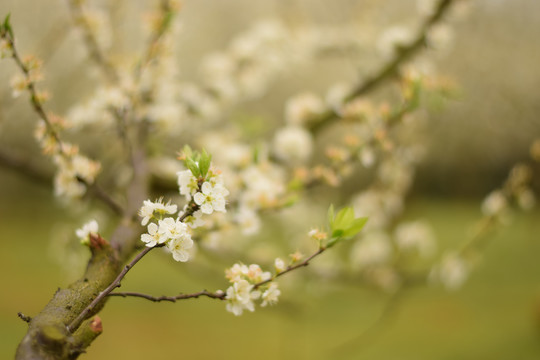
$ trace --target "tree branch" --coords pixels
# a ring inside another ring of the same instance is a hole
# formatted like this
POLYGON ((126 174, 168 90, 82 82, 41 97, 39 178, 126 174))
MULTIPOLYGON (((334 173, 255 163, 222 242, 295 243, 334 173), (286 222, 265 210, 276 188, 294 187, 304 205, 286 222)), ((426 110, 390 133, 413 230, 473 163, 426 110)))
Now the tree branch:
POLYGON ((145 247, 131 262, 125 265, 123 269, 109 286, 99 293, 99 294, 67 327, 67 330, 72 333, 79 327, 82 322, 106 296, 110 293, 116 288, 121 286, 121 281, 126 275, 133 266, 140 260, 149 252, 154 248, 152 247, 145 247))
MULTIPOLYGON (((154 302, 175 302, 182 300, 196 298, 203 296, 220 300, 226 300, 226 293, 220 290, 213 292, 208 292, 207 289, 199 292, 188 294, 181 294, 174 296, 162 296, 156 297, 151 295, 135 292, 122 292, 110 293, 106 296, 115 297, 136 297, 145 299, 154 302)), ((254 284, 253 289, 256 289, 265 284, 273 281, 277 278, 297 269, 305 267, 309 265, 310 261, 325 251, 328 248, 321 247, 314 253, 301 262, 295 265, 286 267, 287 269, 277 274, 273 277, 267 280, 254 284)))
MULTIPOLYGON (((442 20, 443 16, 447 12, 454 0, 441 0, 437 8, 433 14, 424 21, 416 38, 409 44, 399 48, 394 57, 387 63, 382 66, 375 74, 359 84, 345 99, 346 103, 377 88, 391 78, 398 72, 400 65, 406 62, 425 46, 429 30, 435 25, 442 20)), ((329 109, 322 113, 319 117, 311 126, 310 130, 314 133, 318 133, 336 118, 340 116, 335 109, 329 109)))
POLYGON ((105 55, 99 45, 84 14, 81 4, 81 1, 75 0, 69 0, 67 1, 73 23, 81 29, 84 43, 88 51, 90 57, 100 68, 108 80, 112 83, 118 82, 119 78, 116 70, 109 60, 105 55))
POLYGON ((37 183, 43 184, 49 186, 52 184, 52 175, 48 174, 44 171, 32 165, 29 159, 21 156, 5 149, 0 149, 0 167, 10 169, 18 173, 23 175, 29 179, 37 183))
POLYGON ((223 291, 209 292, 205 290, 190 294, 181 294, 174 296, 162 296, 156 297, 149 295, 141 293, 133 292, 116 292, 108 294, 108 296, 123 297, 137 297, 141 298, 155 302, 175 302, 179 300, 198 298, 204 296, 215 299, 224 300, 226 295, 223 291))

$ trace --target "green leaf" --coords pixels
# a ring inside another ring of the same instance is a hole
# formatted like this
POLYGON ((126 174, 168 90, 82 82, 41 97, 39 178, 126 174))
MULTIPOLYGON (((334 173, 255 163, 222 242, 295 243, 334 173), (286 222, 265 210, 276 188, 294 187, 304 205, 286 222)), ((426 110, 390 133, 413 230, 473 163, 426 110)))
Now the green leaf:
POLYGON ((210 167, 211 161, 212 156, 207 153, 205 149, 204 148, 202 154, 200 158, 199 165, 200 172, 202 177, 206 177, 207 174, 210 167))
POLYGON ((326 247, 335 245, 339 241, 348 239, 353 237, 359 233, 365 225, 367 221, 367 217, 359 218, 355 218, 353 207, 348 207, 341 209, 335 216, 333 206, 330 206, 328 213, 328 218, 330 226, 331 238, 327 243, 326 247))
POLYGON ((340 210, 335 217, 334 222, 334 228, 332 229, 347 229, 350 225, 351 227, 353 220, 354 222, 354 211, 351 207, 347 207, 340 210))
POLYGON ((353 237, 359 233, 362 230, 366 223, 368 219, 367 217, 363 217, 363 218, 354 219, 354 220, 351 226, 344 231, 343 236, 344 237, 349 238, 353 237))
POLYGON ((190 146, 186 144, 183 148, 182 150, 182 154, 184 155, 186 159, 192 157, 193 155, 193 151, 190 146))
POLYGON ((10 22, 10 18, 11 14, 10 13, 5 17, 3 25, 3 29, 8 32, 11 38, 13 38, 14 37, 12 29, 10 22))
POLYGON ((330 230, 333 231, 334 225, 334 208, 333 204, 331 204, 328 210, 328 221, 330 230))
POLYGON ((199 168, 197 164, 193 159, 192 157, 187 157, 185 160, 185 164, 186 166, 192 173, 197 178, 201 176, 201 174, 199 168))

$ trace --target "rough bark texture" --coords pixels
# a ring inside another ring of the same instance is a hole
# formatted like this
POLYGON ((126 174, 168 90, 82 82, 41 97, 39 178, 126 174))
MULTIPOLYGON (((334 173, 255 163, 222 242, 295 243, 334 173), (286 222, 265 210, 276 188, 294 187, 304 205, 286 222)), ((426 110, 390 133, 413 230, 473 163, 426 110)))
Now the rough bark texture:
POLYGON ((135 170, 133 179, 127 191, 128 200, 125 215, 111 237, 110 242, 102 246, 92 247, 92 254, 85 272, 81 278, 64 289, 58 289, 53 297, 40 313, 31 319, 27 333, 19 345, 16 354, 16 360, 45 359, 75 359, 84 351, 101 332, 101 320, 92 318, 105 306, 106 299, 91 312, 86 320, 71 334, 66 327, 91 303, 93 299, 115 279, 134 252, 140 235, 140 225, 135 219, 139 207, 143 200, 147 198, 147 189, 148 181, 144 155, 141 151, 133 155, 133 161, 135 170))

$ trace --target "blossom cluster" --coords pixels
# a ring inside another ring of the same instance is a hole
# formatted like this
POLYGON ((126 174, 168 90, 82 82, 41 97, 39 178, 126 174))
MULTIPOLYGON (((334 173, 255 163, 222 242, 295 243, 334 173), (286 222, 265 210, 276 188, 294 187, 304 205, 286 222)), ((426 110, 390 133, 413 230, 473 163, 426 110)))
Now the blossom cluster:
POLYGON ((204 225, 203 214, 211 214, 215 212, 226 212, 226 196, 230 193, 224 186, 223 179, 219 171, 210 168, 211 157, 204 150, 202 154, 192 152, 187 146, 184 151, 184 160, 188 169, 177 173, 180 194, 185 196, 187 203, 182 211, 178 213, 176 218, 171 216, 178 212, 178 206, 169 202, 165 204, 162 199, 154 201, 145 200, 138 214, 142 218, 141 225, 147 226, 147 233, 141 234, 141 241, 145 243, 147 247, 164 246, 172 253, 173 258, 177 261, 185 262, 189 259, 194 243, 191 237, 191 230, 204 225))
POLYGON ((177 205, 166 204, 160 199, 154 202, 146 200, 138 213, 142 218, 141 225, 148 225, 147 229, 147 233, 141 235, 141 241, 145 243, 147 247, 153 247, 159 245, 165 245, 172 255, 175 260, 184 262, 189 259, 189 251, 193 246, 193 241, 187 225, 183 223, 180 217, 175 218, 164 216, 176 214, 177 210, 177 205), (152 220, 157 222, 148 222, 152 220))
MULTIPOLYGON (((255 264, 247 265, 237 263, 230 268, 226 270, 226 277, 232 284, 226 291, 226 298, 227 302, 226 309, 230 312, 237 316, 241 315, 245 309, 252 312, 256 309, 254 301, 261 300, 261 307, 276 304, 281 293, 276 282, 271 282, 272 276, 271 272, 263 272, 259 265, 255 264)), ((280 261, 275 263, 281 266, 280 261)))

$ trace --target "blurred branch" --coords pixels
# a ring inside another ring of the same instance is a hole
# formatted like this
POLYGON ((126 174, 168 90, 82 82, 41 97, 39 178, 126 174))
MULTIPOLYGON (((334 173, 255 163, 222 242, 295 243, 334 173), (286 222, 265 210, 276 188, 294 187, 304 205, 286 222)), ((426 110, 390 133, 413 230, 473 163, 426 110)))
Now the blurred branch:
MULTIPOLYGON (((30 95, 30 101, 34 110, 43 121, 49 134, 58 143, 61 156, 67 156, 66 153, 65 145, 62 141, 58 132, 55 128, 51 119, 44 109, 38 93, 36 89, 35 82, 31 80, 30 71, 29 67, 23 61, 19 55, 13 38, 10 33, 5 33, 2 38, 9 42, 12 53, 12 58, 28 80, 28 83, 26 87, 30 95)), ((121 216, 123 212, 122 207, 117 203, 103 190, 94 182, 90 183, 81 177, 77 177, 77 180, 85 185, 87 189, 92 189, 97 198, 101 200, 115 212, 121 216)), ((31 170, 26 170, 27 173, 31 173, 31 170)), ((27 167, 20 167, 20 169, 24 169, 27 167)))
POLYGON ((82 8, 82 2, 77 0, 67 0, 68 5, 74 25, 81 29, 84 43, 88 51, 90 57, 100 68, 109 81, 113 83, 118 82, 119 78, 116 70, 104 53, 100 47, 93 33, 82 8))
MULTIPOLYGON (((427 35, 430 29, 441 20, 450 7, 454 0, 441 0, 435 12, 424 21, 416 38, 410 44, 400 47, 393 58, 387 63, 382 66, 375 74, 359 84, 344 100, 348 102, 377 88, 398 73, 400 66, 411 58, 419 51, 425 47, 426 43, 427 35)), ((320 115, 316 122, 313 123, 310 130, 315 133, 320 131, 335 119, 340 116, 335 109, 329 109, 320 115)))
POLYGON ((14 153, 5 149, 0 149, 0 167, 2 167, 13 170, 20 174, 37 183, 45 185, 50 186, 52 182, 52 176, 46 172, 32 165, 29 159, 22 156, 14 153))
POLYGON ((147 65, 152 61, 155 56, 156 52, 163 37, 170 28, 173 19, 179 9, 174 6, 171 0, 160 0, 160 7, 161 17, 157 27, 149 39, 148 44, 138 64, 135 69, 135 79, 138 81, 147 65))

